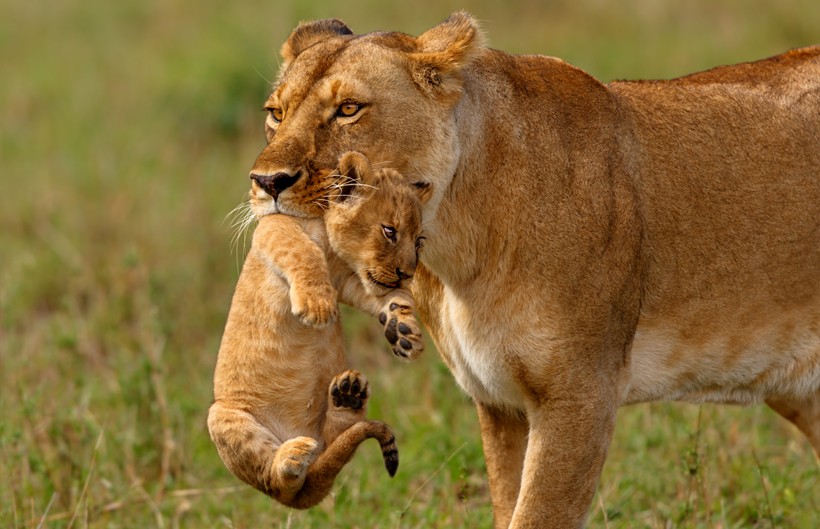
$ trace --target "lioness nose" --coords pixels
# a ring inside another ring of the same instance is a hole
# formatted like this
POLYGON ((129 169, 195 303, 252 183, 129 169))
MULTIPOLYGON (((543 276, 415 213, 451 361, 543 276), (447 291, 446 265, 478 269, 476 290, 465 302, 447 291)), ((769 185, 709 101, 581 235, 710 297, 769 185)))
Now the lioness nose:
POLYGON ((250 178, 254 180, 263 190, 274 198, 280 193, 294 184, 300 178, 300 171, 292 175, 285 172, 280 172, 272 175, 266 175, 251 173, 250 178))

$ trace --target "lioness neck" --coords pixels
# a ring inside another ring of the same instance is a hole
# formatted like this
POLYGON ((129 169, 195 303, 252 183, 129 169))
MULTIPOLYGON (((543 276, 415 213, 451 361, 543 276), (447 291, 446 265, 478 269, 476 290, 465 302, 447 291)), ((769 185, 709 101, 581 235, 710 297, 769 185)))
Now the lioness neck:
POLYGON ((458 167, 432 226, 423 261, 449 285, 468 284, 481 275, 483 281, 501 281, 520 270, 546 274, 552 272, 564 274, 587 267, 567 267, 565 259, 573 259, 571 247, 577 248, 576 256, 588 253, 589 246, 606 247, 608 230, 616 221, 616 205, 626 215, 633 214, 627 173, 623 168, 616 139, 615 103, 606 88, 591 76, 555 58, 531 56, 513 56, 487 49, 464 74, 464 94, 455 111, 461 155, 458 167), (552 254, 555 270, 545 269, 544 256, 552 254), (602 167, 599 160, 607 160, 609 165, 602 167))

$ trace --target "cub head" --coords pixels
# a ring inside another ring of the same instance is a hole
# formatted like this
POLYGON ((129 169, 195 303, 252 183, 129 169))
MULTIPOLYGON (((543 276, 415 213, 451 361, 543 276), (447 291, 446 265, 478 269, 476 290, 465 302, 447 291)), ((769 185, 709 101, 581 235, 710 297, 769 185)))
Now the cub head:
POLYGON ((375 295, 380 295, 391 289, 401 287, 403 282, 413 277, 418 261, 418 257, 423 241, 421 207, 431 196, 431 186, 428 182, 408 179, 393 169, 374 170, 365 156, 355 151, 343 155, 339 162, 339 182, 337 195, 326 213, 324 218, 330 244, 333 249, 356 273, 367 291, 375 295))
POLYGON ((481 34, 474 19, 465 13, 456 13, 446 21, 417 37, 395 32, 356 35, 340 20, 327 20, 305 23, 296 28, 282 47, 283 61, 278 80, 265 104, 268 114, 265 124, 267 145, 257 159, 250 173, 254 193, 261 191, 271 198, 265 203, 264 213, 282 213, 309 218, 321 214, 321 178, 334 168, 343 153, 354 150, 363 153, 376 165, 386 164, 409 178, 428 181, 432 184, 432 195, 425 207, 425 216, 432 215, 458 165, 459 149, 455 109, 462 95, 464 78, 471 62, 483 50, 481 34))

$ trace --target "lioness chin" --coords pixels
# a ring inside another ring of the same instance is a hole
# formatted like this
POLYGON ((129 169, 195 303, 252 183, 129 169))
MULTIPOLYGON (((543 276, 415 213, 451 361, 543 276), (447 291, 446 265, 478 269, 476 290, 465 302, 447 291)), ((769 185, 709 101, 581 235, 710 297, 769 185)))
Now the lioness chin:
POLYGON ((476 401, 497 527, 566 529, 583 526, 612 437, 618 405, 664 399, 697 402, 766 403, 805 432, 816 451, 820 444, 820 47, 805 48, 757 62, 723 67, 674 80, 604 84, 558 58, 513 55, 486 48, 474 18, 458 13, 417 37, 391 32, 355 35, 338 19, 300 24, 283 45, 281 73, 267 102, 267 145, 252 168, 255 174, 281 176, 277 210, 300 215, 300 186, 350 148, 433 184, 423 215, 428 242, 412 288, 421 316, 458 383, 476 401))

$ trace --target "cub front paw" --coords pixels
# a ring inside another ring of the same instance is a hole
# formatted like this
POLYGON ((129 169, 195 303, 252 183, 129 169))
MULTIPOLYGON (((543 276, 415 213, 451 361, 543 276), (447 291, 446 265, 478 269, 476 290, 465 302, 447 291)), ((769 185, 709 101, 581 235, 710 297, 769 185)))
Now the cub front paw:
POLYGON ((379 321, 384 327, 384 334, 389 343, 394 354, 402 358, 415 359, 422 353, 424 346, 421 330, 413 312, 413 308, 409 305, 392 300, 382 311, 379 315, 379 321))
POLYGON ((337 291, 329 284, 313 285, 309 287, 301 286, 302 287, 291 286, 290 293, 291 311, 303 324, 314 327, 323 327, 335 321, 338 316, 337 291))
POLYGON ((359 410, 364 407, 369 397, 369 387, 367 379, 360 372, 353 370, 347 370, 335 377, 331 382, 329 389, 330 404, 337 408, 348 408, 352 410, 359 410))

